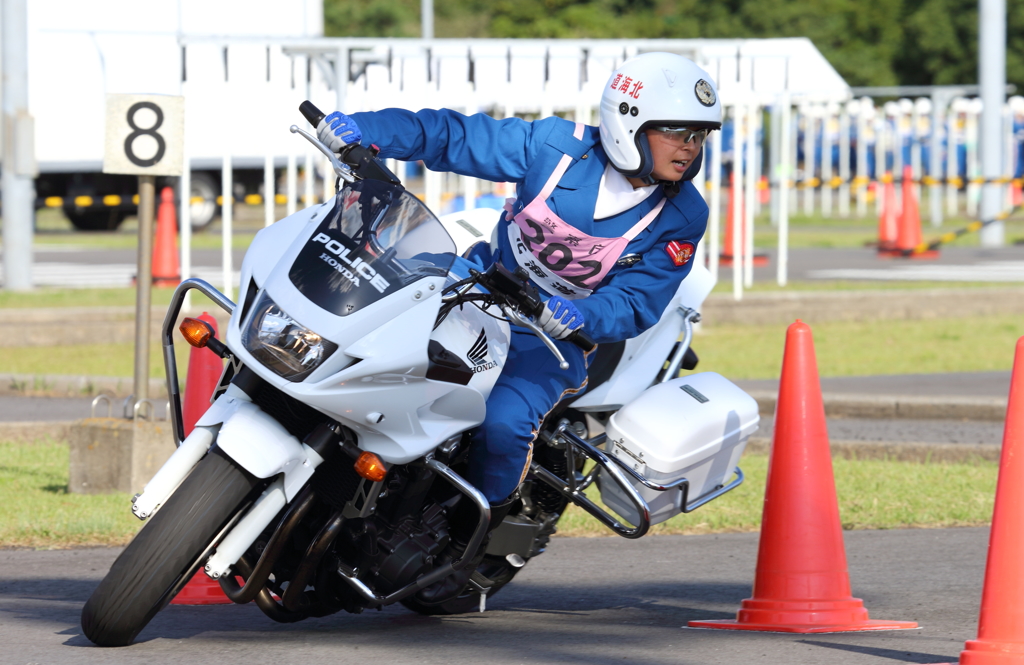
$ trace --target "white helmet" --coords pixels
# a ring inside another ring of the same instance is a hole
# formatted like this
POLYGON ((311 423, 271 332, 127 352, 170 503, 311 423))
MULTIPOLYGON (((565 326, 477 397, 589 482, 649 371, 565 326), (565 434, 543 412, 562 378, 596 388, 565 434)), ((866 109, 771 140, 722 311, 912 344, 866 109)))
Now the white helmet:
MULTIPOLYGON (((683 56, 662 52, 653 52, 640 55, 625 62, 613 73, 604 89, 600 106, 600 134, 603 148, 616 169, 628 177, 648 178, 654 166, 644 129, 661 126, 682 126, 720 130, 722 122, 721 104, 710 76, 693 62, 683 56)), ((699 169, 701 159, 695 159, 692 172, 688 169, 683 179, 691 178, 699 169)))

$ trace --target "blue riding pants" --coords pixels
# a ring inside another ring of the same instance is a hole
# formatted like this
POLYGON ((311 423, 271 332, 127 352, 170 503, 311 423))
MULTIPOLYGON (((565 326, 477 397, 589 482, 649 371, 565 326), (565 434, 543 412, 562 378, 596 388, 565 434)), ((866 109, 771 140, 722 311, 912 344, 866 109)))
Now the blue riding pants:
POLYGON ((555 341, 571 367, 561 370, 555 357, 535 335, 521 328, 513 327, 508 359, 486 403, 487 411, 483 424, 473 433, 469 464, 469 481, 479 489, 493 505, 513 493, 526 476, 541 422, 560 400, 585 390, 587 357, 582 350, 569 342, 555 341))

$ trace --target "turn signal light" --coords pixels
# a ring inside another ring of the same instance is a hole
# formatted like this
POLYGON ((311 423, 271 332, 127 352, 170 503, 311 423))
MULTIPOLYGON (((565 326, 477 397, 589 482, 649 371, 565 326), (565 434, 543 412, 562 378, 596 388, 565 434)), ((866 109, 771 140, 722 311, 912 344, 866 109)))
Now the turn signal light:
POLYGON ((354 468, 358 475, 373 482, 378 482, 383 481, 387 473, 387 470, 380 458, 373 453, 364 451, 360 455, 354 464, 354 468))
POLYGON ((206 323, 198 319, 187 317, 182 322, 179 327, 180 332, 188 343, 193 347, 202 348, 206 347, 213 334, 211 327, 206 323))

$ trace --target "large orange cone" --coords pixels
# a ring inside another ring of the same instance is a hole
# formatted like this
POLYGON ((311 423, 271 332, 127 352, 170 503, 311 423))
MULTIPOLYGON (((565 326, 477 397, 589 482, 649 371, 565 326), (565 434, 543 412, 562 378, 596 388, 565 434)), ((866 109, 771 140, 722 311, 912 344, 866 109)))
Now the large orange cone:
POLYGON ((884 176, 883 201, 879 218, 878 237, 878 252, 890 252, 895 248, 897 239, 899 211, 897 209, 897 203, 895 189, 891 172, 884 176))
MULTIPOLYGON (((197 421, 210 408, 210 400, 223 372, 223 360, 209 349, 192 347, 190 352, 182 416, 185 437, 191 433, 197 421)), ((212 326, 215 337, 217 333, 217 321, 205 311, 197 318, 212 326)))
POLYGON ((169 187, 164 187, 161 193, 161 201, 158 210, 152 262, 153 285, 158 287, 175 286, 181 281, 177 244, 177 225, 173 190, 169 187))
POLYGON ((1024 665, 1024 582, 1024 337, 1017 342, 1006 418, 981 606, 978 638, 967 642, 959 660, 960 665, 1024 665))
POLYGON ((775 420, 753 597, 742 601, 736 620, 691 621, 691 627, 800 633, 816 633, 916 628, 917 623, 870 620, 861 599, 852 597, 835 488, 826 423, 810 327, 798 320, 788 328, 775 420))
MULTIPOLYGON (((912 171, 910 166, 904 168, 902 187, 903 208, 898 223, 898 230, 895 254, 901 256, 905 253, 923 244, 922 230, 918 204, 914 189, 912 171)), ((910 254, 909 258, 920 259, 930 259, 937 258, 940 253, 936 250, 927 251, 910 254)))
MULTIPOLYGON (((186 436, 193 430, 197 421, 210 406, 210 399, 217 385, 223 370, 223 360, 207 348, 198 348, 192 347, 190 351, 188 371, 184 396, 183 417, 184 432, 186 436)), ((171 602, 173 604, 196 605, 219 604, 229 604, 233 602, 225 596, 219 584, 199 570, 171 602)), ((212 326, 216 335, 217 327, 216 320, 205 311, 199 318, 212 326)))

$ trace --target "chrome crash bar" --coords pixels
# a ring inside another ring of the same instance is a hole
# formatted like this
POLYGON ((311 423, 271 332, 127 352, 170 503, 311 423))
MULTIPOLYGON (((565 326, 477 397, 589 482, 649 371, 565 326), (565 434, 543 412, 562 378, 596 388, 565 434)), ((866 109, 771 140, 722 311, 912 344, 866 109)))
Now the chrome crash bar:
POLYGON ((551 436, 551 440, 564 442, 569 480, 563 479, 537 463, 531 461, 531 471, 535 477, 552 487, 570 501, 582 508, 620 536, 631 539, 639 538, 646 534, 650 527, 650 507, 626 476, 630 477, 649 489, 660 492, 678 489, 682 492, 681 506, 683 514, 691 512, 737 487, 744 481, 744 474, 738 466, 733 472, 737 475, 731 482, 690 502, 689 497, 690 484, 688 479, 684 478, 662 485, 649 480, 635 471, 616 456, 607 454, 598 448, 606 439, 606 433, 587 441, 568 428, 568 421, 563 421, 551 436), (636 509, 639 516, 638 524, 631 527, 624 524, 621 518, 610 513, 587 497, 584 492, 600 471, 606 472, 627 496, 636 509), (575 469, 576 454, 581 454, 594 462, 597 467, 585 478, 577 480, 575 469))
POLYGON ((197 278, 190 278, 182 281, 174 291, 164 321, 161 336, 167 385, 169 409, 169 418, 172 424, 176 447, 180 446, 185 437, 179 386, 173 344, 173 335, 176 323, 187 292, 194 289, 200 291, 228 313, 232 313, 237 305, 207 282, 197 278))
POLYGON ((480 548, 486 535, 491 516, 489 503, 480 491, 440 461, 428 457, 425 462, 426 466, 450 483, 475 504, 479 512, 477 525, 463 556, 439 567, 402 588, 387 595, 378 595, 357 577, 362 572, 355 568, 349 568, 343 564, 339 566, 338 573, 361 597, 373 606, 383 606, 399 601, 469 565, 475 552, 480 548))

